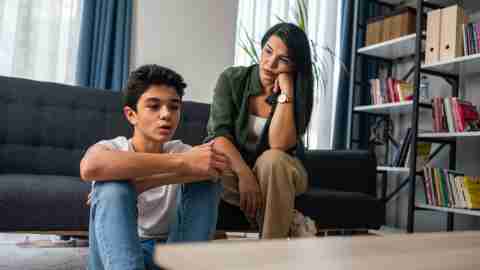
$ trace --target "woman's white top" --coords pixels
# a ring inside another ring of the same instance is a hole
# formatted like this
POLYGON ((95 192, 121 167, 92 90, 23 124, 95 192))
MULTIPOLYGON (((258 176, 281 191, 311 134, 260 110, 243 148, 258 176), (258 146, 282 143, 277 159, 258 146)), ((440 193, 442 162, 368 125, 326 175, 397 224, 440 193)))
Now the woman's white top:
POLYGON ((248 128, 248 133, 246 145, 246 148, 248 151, 253 153, 256 149, 257 146, 260 141, 260 138, 265 127, 267 120, 267 118, 256 116, 252 114, 249 115, 248 128))

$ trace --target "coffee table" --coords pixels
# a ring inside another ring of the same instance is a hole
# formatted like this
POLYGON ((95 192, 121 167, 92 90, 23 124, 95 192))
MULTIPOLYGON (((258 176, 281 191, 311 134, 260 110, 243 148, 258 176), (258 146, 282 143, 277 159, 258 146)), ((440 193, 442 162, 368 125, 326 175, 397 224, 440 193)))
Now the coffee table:
POLYGON ((194 269, 198 270, 227 269, 326 269, 330 270, 335 269, 347 270, 356 269, 383 270, 440 269, 480 269, 480 232, 454 232, 450 233, 433 233, 404 235, 378 236, 339 237, 331 237, 289 240, 253 241, 233 241, 217 243, 213 242, 208 243, 169 245, 157 245, 155 252, 155 262, 160 266, 167 269, 194 269))

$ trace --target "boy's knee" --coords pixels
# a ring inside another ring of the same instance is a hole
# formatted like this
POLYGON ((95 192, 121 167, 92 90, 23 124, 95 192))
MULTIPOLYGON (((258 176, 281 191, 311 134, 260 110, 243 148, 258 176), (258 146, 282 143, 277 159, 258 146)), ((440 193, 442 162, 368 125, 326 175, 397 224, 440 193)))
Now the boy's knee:
POLYGON ((136 199, 136 192, 134 186, 130 182, 126 181, 111 181, 107 182, 96 183, 95 186, 96 191, 99 200, 103 202, 108 201, 117 203, 128 202, 136 199))
POLYGON ((199 182, 187 183, 183 184, 183 191, 189 193, 187 192, 202 193, 207 193, 218 192, 222 187, 221 183, 212 181, 203 181, 199 182))

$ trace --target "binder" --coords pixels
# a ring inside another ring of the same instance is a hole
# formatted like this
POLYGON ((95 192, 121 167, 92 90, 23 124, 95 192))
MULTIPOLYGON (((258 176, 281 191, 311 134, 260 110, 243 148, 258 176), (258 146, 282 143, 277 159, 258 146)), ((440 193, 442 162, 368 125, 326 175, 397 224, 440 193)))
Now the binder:
POLYGON ((409 9, 406 10, 406 11, 397 15, 393 16, 392 21, 392 29, 390 37, 392 39, 398 38, 412 33, 415 33, 415 28, 416 16, 415 11, 413 11, 409 9))
POLYGON ((430 64, 434 63, 440 60, 440 38, 441 33, 440 28, 442 20, 442 10, 438 9, 432 11, 427 14, 427 25, 426 42, 425 63, 430 64))
POLYGON ((463 50, 464 52, 463 43, 462 24, 466 23, 463 8, 457 5, 456 5, 442 9, 441 14, 441 21, 440 50, 440 61, 444 61, 452 59, 463 56, 463 50))
POLYGON ((366 43, 365 45, 367 46, 375 44, 382 42, 381 38, 383 30, 383 22, 382 20, 378 20, 376 21, 368 24, 367 27, 366 39, 366 43))
POLYGON ((383 20, 383 30, 381 40, 383 41, 387 41, 392 39, 393 18, 394 17, 388 17, 383 20))

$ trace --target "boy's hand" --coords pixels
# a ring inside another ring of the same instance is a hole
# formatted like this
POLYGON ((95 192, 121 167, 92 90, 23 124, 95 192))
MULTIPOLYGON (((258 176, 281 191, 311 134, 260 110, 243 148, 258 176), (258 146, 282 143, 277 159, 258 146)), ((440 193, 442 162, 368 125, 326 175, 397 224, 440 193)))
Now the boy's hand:
POLYGON ((225 171, 230 169, 230 163, 228 157, 224 154, 214 149, 214 141, 205 144, 194 147, 189 151, 183 153, 184 165, 184 169, 186 174, 201 177, 211 177, 216 178, 223 174, 225 171))

